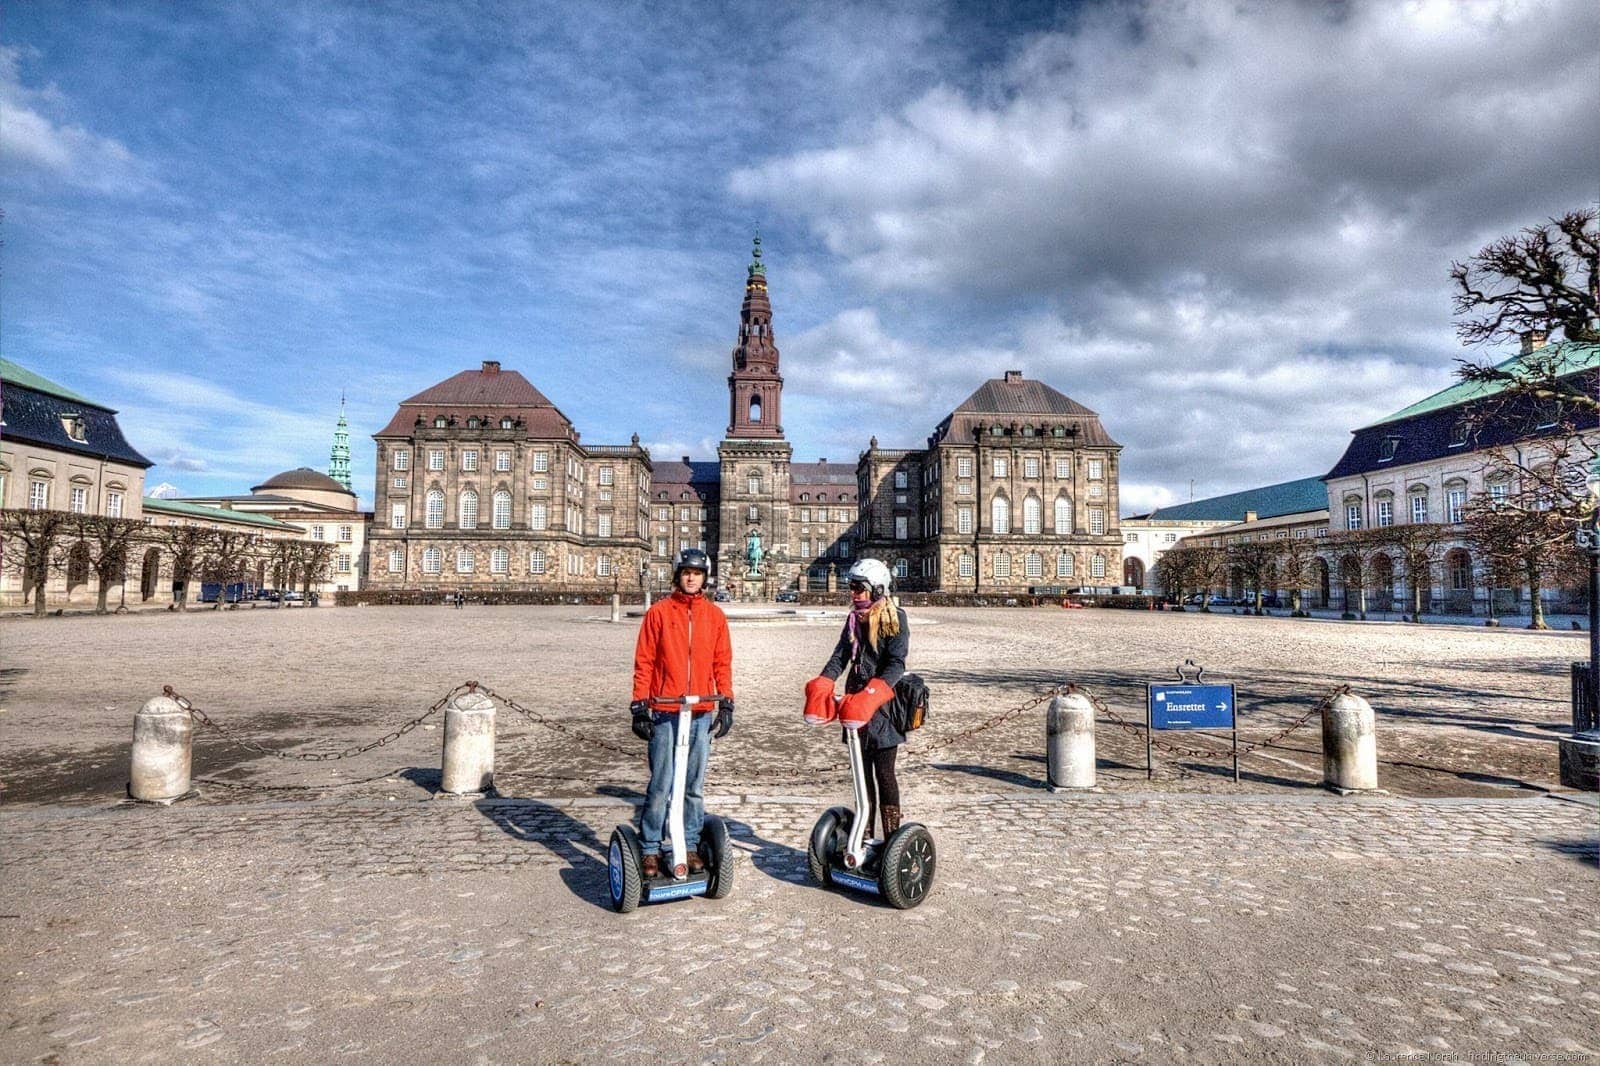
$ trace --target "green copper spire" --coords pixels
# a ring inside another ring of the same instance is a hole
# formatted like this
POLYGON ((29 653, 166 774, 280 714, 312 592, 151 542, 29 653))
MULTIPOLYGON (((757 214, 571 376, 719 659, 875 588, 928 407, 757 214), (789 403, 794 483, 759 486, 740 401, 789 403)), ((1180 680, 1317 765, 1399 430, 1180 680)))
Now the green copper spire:
POLYGON ((339 483, 348 491, 352 491, 348 424, 345 414, 345 398, 341 395, 341 407, 334 437, 334 442, 330 457, 329 476, 339 483))
POLYGON ((762 260, 761 239, 758 231, 753 240, 753 259, 749 266, 749 272, 750 276, 760 275, 764 277, 765 269, 762 260))

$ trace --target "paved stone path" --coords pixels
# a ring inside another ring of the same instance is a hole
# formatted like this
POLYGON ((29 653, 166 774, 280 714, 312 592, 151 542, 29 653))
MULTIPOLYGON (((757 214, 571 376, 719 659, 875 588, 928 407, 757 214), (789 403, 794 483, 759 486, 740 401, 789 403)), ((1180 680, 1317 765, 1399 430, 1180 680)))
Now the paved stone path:
POLYGON ((620 917, 605 905, 603 840, 634 808, 621 800, 333 798, 308 801, 12 809, 2 812, 5 970, 0 983, 0 1060, 83 1062, 404 1060, 448 1062, 663 1061, 1369 1061, 1429 1054, 1429 1061, 1589 1061, 1600 1055, 1600 815, 1592 805, 1553 799, 1425 800, 1373 797, 1042 796, 1036 792, 965 796, 915 810, 937 837, 941 863, 933 897, 911 913, 805 885, 803 845, 812 820, 836 795, 714 798, 742 853, 733 897, 654 906, 620 917))

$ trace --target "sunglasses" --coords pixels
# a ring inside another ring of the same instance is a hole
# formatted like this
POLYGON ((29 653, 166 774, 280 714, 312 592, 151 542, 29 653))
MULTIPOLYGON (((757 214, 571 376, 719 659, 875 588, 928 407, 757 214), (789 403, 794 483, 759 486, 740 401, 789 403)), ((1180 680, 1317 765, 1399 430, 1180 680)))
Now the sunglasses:
POLYGON ((870 587, 867 582, 858 580, 853 580, 849 582, 849 589, 853 592, 863 592, 870 591, 870 587))

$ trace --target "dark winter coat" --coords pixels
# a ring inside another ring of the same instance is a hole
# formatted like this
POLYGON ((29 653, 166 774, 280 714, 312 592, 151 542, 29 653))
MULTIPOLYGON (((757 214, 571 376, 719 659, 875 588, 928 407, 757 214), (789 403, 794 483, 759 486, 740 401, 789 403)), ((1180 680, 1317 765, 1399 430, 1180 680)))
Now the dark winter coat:
MULTIPOLYGON (((900 632, 891 637, 881 637, 878 647, 869 646, 864 634, 858 647, 852 648, 847 620, 832 654, 820 675, 835 680, 845 673, 845 693, 849 694, 861 691, 872 678, 879 678, 892 689, 906 672, 905 660, 909 650, 909 625, 905 610, 896 607, 900 632)), ((892 700, 875 713, 863 730, 864 738, 871 746, 886 748, 904 744, 906 736, 895 728, 890 713, 894 704, 892 700)))

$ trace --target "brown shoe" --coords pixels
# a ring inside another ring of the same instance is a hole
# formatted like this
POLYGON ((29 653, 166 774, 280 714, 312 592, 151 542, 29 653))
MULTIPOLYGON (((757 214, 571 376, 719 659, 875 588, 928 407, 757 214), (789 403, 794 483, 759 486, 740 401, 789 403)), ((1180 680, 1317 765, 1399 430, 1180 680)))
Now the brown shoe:
POLYGON ((642 873, 645 878, 655 878, 660 876, 661 872, 660 858, 658 854, 649 854, 642 857, 642 873))
POLYGON ((901 807, 894 805, 885 805, 881 812, 882 820, 886 838, 898 829, 902 821, 901 807))
POLYGON ((701 872, 705 869, 705 864, 698 852, 692 851, 686 856, 687 870, 689 874, 697 874, 701 872))

